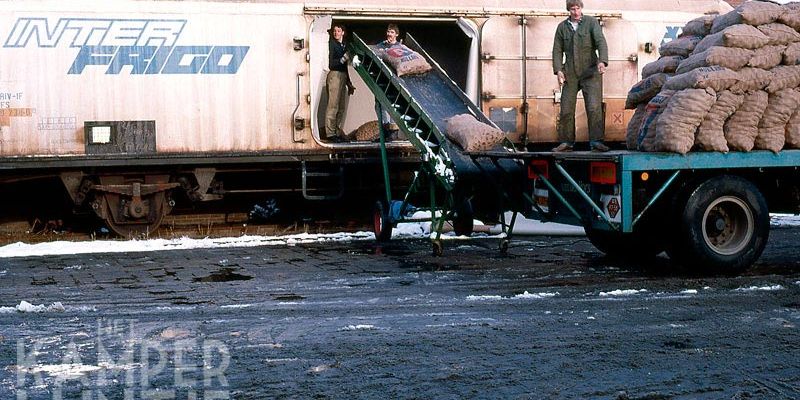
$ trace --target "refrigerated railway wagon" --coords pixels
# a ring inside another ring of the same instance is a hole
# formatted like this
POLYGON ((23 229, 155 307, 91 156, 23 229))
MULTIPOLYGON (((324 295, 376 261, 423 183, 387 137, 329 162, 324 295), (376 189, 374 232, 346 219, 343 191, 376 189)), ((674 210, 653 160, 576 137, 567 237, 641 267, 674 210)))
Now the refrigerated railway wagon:
MULTIPOLYGON (((20 182, 49 208, 62 196, 70 208, 95 214, 120 235, 137 235, 155 230, 177 202, 213 202, 239 193, 300 192, 309 200, 339 198, 350 181, 342 176, 368 174, 379 159, 378 144, 371 142, 326 143, 323 126, 328 30, 337 21, 369 42, 379 41, 388 22, 399 23, 402 31, 412 33, 481 110, 519 144, 554 141, 559 89, 550 69, 550 48, 556 24, 567 16, 563 0, 503 2, 429 0, 388 3, 371 0, 302 2, 286 1, 48 1, 0 1, 0 193, 8 198, 22 195, 5 187, 20 182)), ((605 79, 606 126, 609 139, 621 141, 630 113, 622 108, 627 89, 638 81, 640 67, 658 57, 658 45, 677 36, 683 23, 699 14, 727 12, 730 8, 724 1, 705 0, 653 2, 608 0, 587 3, 586 13, 600 17, 609 44, 611 60, 605 79)), ((345 131, 350 131, 375 118, 373 95, 351 71, 357 89, 349 103, 345 131)), ((387 146, 396 161, 417 162, 414 147, 401 141, 387 146)), ((578 139, 586 137, 585 125, 578 124, 578 139)))

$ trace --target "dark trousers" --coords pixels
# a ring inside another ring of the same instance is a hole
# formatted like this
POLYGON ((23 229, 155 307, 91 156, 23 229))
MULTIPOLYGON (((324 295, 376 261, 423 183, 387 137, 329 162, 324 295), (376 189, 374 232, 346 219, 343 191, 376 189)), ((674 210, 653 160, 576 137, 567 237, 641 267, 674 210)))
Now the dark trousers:
POLYGON ((596 73, 581 79, 576 76, 567 75, 566 80, 562 88, 560 113, 558 127, 558 138, 559 142, 571 143, 575 142, 575 114, 578 91, 582 91, 588 120, 589 136, 590 141, 602 141, 604 137, 604 117, 602 107, 602 75, 596 73))

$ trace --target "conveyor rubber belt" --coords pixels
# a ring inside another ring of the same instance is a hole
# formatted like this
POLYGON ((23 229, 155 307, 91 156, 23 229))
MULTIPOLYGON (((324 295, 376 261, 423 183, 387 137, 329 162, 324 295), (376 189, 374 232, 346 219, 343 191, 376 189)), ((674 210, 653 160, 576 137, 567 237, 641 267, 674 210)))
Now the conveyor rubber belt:
MULTIPOLYGON (((473 185, 480 180, 479 176, 515 173, 519 170, 518 164, 508 159, 490 159, 483 157, 473 158, 463 152, 459 146, 451 142, 445 137, 446 119, 461 114, 472 114, 478 121, 497 127, 463 92, 430 56, 421 47, 411 35, 407 35, 406 45, 420 54, 430 63, 433 69, 427 73, 397 77, 375 52, 376 46, 368 46, 355 34, 352 46, 356 54, 363 58, 363 62, 356 70, 384 107, 393 109, 396 113, 390 112, 391 117, 418 150, 424 154, 437 145, 441 146, 448 163, 454 174, 454 181, 470 181, 473 185), (421 136, 423 140, 414 140, 414 127, 417 122, 416 117, 413 121, 404 120, 402 116, 410 114, 405 109, 410 108, 419 114, 423 127, 421 136)), ((509 151, 499 144, 494 151, 509 151)))

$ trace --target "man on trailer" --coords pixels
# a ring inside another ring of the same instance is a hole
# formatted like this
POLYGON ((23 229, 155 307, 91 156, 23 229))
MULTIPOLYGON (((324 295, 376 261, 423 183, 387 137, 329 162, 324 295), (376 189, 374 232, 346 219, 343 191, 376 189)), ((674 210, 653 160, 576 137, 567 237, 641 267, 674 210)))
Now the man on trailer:
POLYGON ((579 0, 566 0, 566 7, 569 12, 569 17, 558 25, 555 35, 552 56, 554 74, 558 76, 558 81, 561 86, 561 106, 558 127, 558 139, 561 143, 552 150, 556 152, 572 151, 575 140, 575 113, 578 91, 582 91, 588 120, 590 147, 592 151, 606 151, 610 149, 603 143, 604 135, 604 117, 602 107, 602 77, 608 65, 608 47, 599 23, 596 18, 582 14, 583 2, 579 0))
POLYGON ((331 29, 332 37, 329 42, 329 70, 326 81, 328 96, 328 100, 325 117, 326 138, 329 142, 338 143, 345 141, 343 129, 343 125, 348 98, 348 96, 353 94, 355 89, 350 80, 347 67, 349 57, 346 52, 344 40, 345 30, 343 25, 337 23, 331 29))

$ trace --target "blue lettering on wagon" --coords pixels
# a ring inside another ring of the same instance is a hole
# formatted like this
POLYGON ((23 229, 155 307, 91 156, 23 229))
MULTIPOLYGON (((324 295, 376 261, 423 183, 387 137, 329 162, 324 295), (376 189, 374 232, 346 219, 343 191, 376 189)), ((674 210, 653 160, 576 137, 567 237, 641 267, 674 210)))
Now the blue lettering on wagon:
POLYGON ((666 31, 659 46, 662 46, 667 43, 671 42, 673 40, 677 39, 682 29, 682 26, 667 26, 666 31))
POLYGON ((134 75, 171 74, 236 74, 249 50, 249 46, 213 45, 179 45, 178 42, 188 20, 110 19, 61 18, 54 22, 46 18, 23 17, 17 20, 4 44, 3 48, 24 48, 30 46, 42 48, 78 48, 78 54, 66 73, 73 75, 101 66, 105 67, 105 74, 120 74, 128 70, 134 75))

